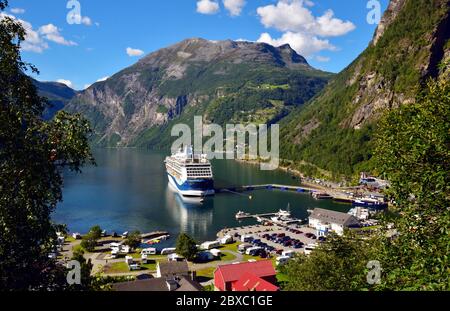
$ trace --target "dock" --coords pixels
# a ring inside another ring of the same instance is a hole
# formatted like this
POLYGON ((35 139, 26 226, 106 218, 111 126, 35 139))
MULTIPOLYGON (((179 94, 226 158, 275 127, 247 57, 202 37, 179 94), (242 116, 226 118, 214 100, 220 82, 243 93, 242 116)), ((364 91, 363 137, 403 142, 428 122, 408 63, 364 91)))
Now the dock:
POLYGON ((248 215, 240 216, 238 219, 238 220, 254 218, 256 219, 257 218, 263 218, 268 217, 275 216, 278 214, 276 213, 265 213, 267 214, 262 214, 248 215))
POLYGON ((169 232, 165 231, 154 231, 156 232, 145 233, 141 234, 141 238, 144 239, 150 239, 157 238, 162 236, 169 235, 169 232))
POLYGON ((231 187, 219 188, 215 189, 217 193, 228 192, 241 192, 259 190, 271 190, 292 191, 309 193, 315 191, 316 191, 316 189, 300 186, 283 185, 275 184, 261 184, 259 185, 253 185, 235 186, 231 187))
MULTIPOLYGON (((307 193, 311 194, 317 192, 322 192, 321 190, 309 187, 299 186, 286 185, 274 184, 261 184, 259 185, 252 185, 236 186, 220 188, 215 189, 216 193, 241 193, 250 191, 261 190, 272 190, 287 191, 301 193, 307 193)), ((329 194, 331 199, 337 202, 349 204, 352 204, 353 200, 344 194, 339 192, 335 190, 331 190, 326 192, 329 194)))

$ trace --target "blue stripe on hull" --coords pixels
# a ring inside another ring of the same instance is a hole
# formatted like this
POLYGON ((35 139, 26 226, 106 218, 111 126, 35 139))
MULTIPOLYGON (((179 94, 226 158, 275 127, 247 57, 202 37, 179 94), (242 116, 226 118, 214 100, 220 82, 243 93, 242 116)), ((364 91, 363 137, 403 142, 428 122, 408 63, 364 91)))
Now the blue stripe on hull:
POLYGON ((169 181, 174 185, 181 194, 191 196, 197 196, 214 195, 214 183, 213 179, 205 179, 189 180, 180 185, 177 181, 172 175, 168 174, 169 181))

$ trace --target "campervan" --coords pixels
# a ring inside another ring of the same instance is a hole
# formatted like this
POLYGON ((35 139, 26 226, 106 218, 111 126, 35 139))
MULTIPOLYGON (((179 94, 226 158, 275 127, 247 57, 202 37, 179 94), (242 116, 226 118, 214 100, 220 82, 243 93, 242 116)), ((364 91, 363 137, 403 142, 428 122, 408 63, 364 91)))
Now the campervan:
POLYGON ((209 242, 205 242, 201 244, 200 248, 204 250, 207 250, 219 247, 220 246, 220 242, 218 241, 207 241, 209 242))
POLYGON ((147 249, 143 249, 141 252, 141 255, 156 255, 157 250, 155 249, 157 248, 145 248, 147 249))
POLYGON ((252 248, 248 248, 245 253, 248 255, 255 256, 256 256, 260 253, 263 248, 261 247, 250 247, 252 248))
POLYGON ((286 264, 291 258, 292 257, 285 256, 281 256, 276 258, 276 264, 277 266, 286 264))
POLYGON ((161 255, 168 255, 176 252, 176 248, 165 248, 161 250, 161 255))

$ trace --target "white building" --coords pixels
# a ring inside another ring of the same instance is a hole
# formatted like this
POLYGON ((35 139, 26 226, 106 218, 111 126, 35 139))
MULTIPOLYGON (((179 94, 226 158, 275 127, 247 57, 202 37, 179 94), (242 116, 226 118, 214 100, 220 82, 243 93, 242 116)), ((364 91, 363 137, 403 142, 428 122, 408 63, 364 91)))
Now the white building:
POLYGON ((349 214, 323 209, 315 208, 309 217, 309 226, 317 230, 317 236, 325 236, 330 232, 334 232, 339 235, 343 234, 345 229, 350 227, 359 225, 359 220, 355 217, 349 214))

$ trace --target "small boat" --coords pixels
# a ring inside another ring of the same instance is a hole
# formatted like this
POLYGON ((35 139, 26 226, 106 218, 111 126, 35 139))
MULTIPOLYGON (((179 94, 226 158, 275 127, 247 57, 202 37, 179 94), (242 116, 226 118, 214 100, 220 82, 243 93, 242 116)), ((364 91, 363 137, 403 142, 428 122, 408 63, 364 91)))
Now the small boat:
POLYGON ((288 205, 287 210, 284 210, 280 209, 276 215, 281 218, 290 218, 291 216, 290 207, 290 203, 288 203, 288 205))
POLYGON ((291 212, 287 210, 283 210, 281 208, 277 214, 278 216, 283 218, 287 218, 291 217, 291 212))
POLYGON ((358 206, 365 207, 372 209, 381 210, 386 209, 388 206, 388 204, 384 202, 381 202, 375 199, 368 198, 364 198, 362 199, 358 199, 353 201, 352 205, 354 206, 358 206))
POLYGON ((235 215, 236 219, 242 219, 247 218, 251 216, 251 214, 240 211, 235 215))
POLYGON ((318 199, 316 200, 320 200, 333 199, 333 197, 327 193, 323 192, 313 192, 312 194, 313 198, 318 199))

